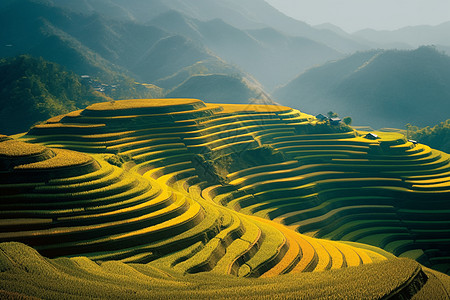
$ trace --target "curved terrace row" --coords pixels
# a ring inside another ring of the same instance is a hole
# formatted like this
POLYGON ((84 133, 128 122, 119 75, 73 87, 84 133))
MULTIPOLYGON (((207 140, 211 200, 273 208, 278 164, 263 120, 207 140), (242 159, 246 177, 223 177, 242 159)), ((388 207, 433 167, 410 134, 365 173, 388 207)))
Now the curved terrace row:
POLYGON ((9 161, 15 168, 2 168, 1 173, 4 178, 12 178, 0 184, 0 213, 2 217, 0 224, 0 242, 16 241, 28 244, 47 256, 86 256, 97 261, 118 260, 125 262, 151 262, 160 266, 190 273, 209 271, 220 274, 232 274, 240 276, 267 277, 289 272, 320 271, 364 264, 386 260, 389 255, 376 249, 364 249, 328 241, 320 241, 305 237, 271 221, 245 216, 220 206, 201 196, 205 182, 201 182, 193 169, 183 166, 187 175, 181 176, 178 168, 170 168, 170 163, 163 167, 135 165, 128 171, 110 164, 98 155, 94 157, 72 151, 56 149, 5 139, 0 145, 2 159, 9 161), (15 175, 23 169, 31 169, 35 164, 40 164, 39 173, 30 173, 20 178, 15 175), (71 168, 79 169, 79 165, 84 165, 84 170, 72 175, 71 168), (64 164, 54 159, 61 155, 60 151, 64 152, 64 164), (48 152, 55 154, 45 159, 41 154, 48 152), (67 170, 68 177, 61 176, 61 169, 67 170), (14 153, 8 150, 11 143, 15 144, 14 153), (48 173, 50 177, 41 177, 42 173, 48 173))
MULTIPOLYGON (((143 176, 146 180, 157 180, 161 186, 169 186, 179 192, 191 195, 190 188, 196 187, 202 190, 199 194, 212 203, 252 215, 275 220, 310 236, 340 240, 359 241, 382 247, 398 255, 413 257, 426 264, 448 271, 449 244, 450 238, 446 223, 438 222, 448 219, 449 179, 450 165, 448 155, 408 141, 402 136, 394 133, 379 133, 379 138, 365 138, 367 132, 358 132, 343 125, 331 125, 287 107, 274 106, 205 104, 199 100, 177 99, 119 101, 95 105, 84 110, 49 120, 46 124, 36 126, 22 139, 37 143, 88 152, 112 153, 127 156, 129 160, 123 167, 143 176)), ((218 258, 219 248, 209 244, 210 256, 218 258)), ((251 274, 243 269, 234 270, 238 273, 251 274)), ((216 245, 223 243, 216 239, 216 245)))

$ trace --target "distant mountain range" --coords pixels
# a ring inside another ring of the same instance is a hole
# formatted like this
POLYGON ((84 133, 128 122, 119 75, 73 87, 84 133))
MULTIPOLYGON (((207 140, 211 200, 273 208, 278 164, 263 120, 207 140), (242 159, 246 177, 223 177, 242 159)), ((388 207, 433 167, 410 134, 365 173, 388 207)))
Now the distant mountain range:
MULTIPOLYGON (((62 0, 5 0, 0 3, 0 57, 10 57, 27 54, 60 64, 79 75, 86 75, 110 85, 126 81, 128 88, 136 82, 149 84, 159 96, 179 96, 181 91, 193 98, 210 97, 201 99, 206 101, 235 102, 245 103, 256 100, 272 102, 267 95, 300 74, 309 74, 317 72, 317 65, 328 69, 332 60, 346 62, 355 59, 350 65, 357 68, 366 62, 362 57, 366 57, 369 50, 375 48, 395 47, 409 49, 416 45, 434 43, 440 51, 449 51, 448 24, 432 27, 413 27, 391 32, 362 31, 352 35, 331 24, 312 26, 284 15, 263 0, 148 0, 84 0, 80 1, 62 0), (222 91, 232 87, 240 87, 233 91, 233 99, 225 99, 222 91), (358 51, 353 58, 344 58, 358 51), (255 95, 260 95, 261 99, 254 99, 255 95)), ((324 101, 339 112, 347 102, 331 103, 336 100, 328 87, 318 93, 313 85, 305 85, 296 80, 289 84, 289 88, 299 93, 291 97, 307 99, 301 104, 286 98, 280 88, 276 93, 277 99, 307 112, 314 112, 317 108, 308 104, 311 99, 330 97, 324 101)), ((355 96, 352 84, 346 92, 342 84, 340 94, 355 96)), ((362 123, 379 123, 361 115, 362 123)), ((117 99, 128 98, 125 94, 107 95, 117 99)), ((377 76, 368 76, 357 80, 377 80, 377 76)), ((433 89, 433 98, 443 89, 433 89)), ((332 81, 322 83, 325 87, 334 85, 332 81)), ((128 97, 135 97, 143 93, 133 92, 128 97)), ((319 75, 330 79, 334 73, 319 75)), ((396 103, 395 95, 391 95, 390 102, 396 103)), ((376 86, 376 82, 368 82, 367 86, 376 86)), ((359 72, 351 78, 355 79, 364 72, 359 72)), ((406 52, 397 52, 401 58, 406 52)), ((426 99, 430 93, 422 93, 426 99)), ((348 78, 333 78, 339 81, 348 78)))
POLYGON ((287 16, 276 9, 263 0, 198 0, 194 1, 188 0, 153 0, 149 1, 131 0, 126 1, 120 0, 85 0, 81 1, 59 0, 53 0, 53 4, 65 7, 67 7, 79 12, 95 12, 112 17, 127 20, 132 20, 140 22, 146 22, 161 14, 171 10, 175 10, 195 19, 202 21, 209 21, 215 19, 220 19, 232 26, 241 30, 259 29, 269 27, 292 36, 299 36, 311 39, 317 41, 342 52, 351 52, 362 49, 366 49, 367 45, 358 42, 350 38, 343 37, 330 30, 317 29, 305 23, 287 16))
POLYGON ((310 39, 302 37, 293 37, 269 27, 250 30, 242 30, 228 24, 221 19, 215 19, 208 21, 201 21, 188 17, 177 11, 171 10, 151 20, 148 24, 162 28, 166 31, 186 37, 207 47, 226 61, 238 66, 248 73, 253 74, 264 86, 270 90, 294 77, 299 71, 331 59, 340 58, 343 54, 325 45, 310 39))
MULTIPOLYGON (((9 5, 2 4, 0 11, 0 40, 4 42, 0 47, 0 57, 12 57, 26 53, 36 57, 42 56, 47 61, 55 62, 78 74, 95 78, 110 85, 128 86, 123 94, 117 92, 107 95, 116 99, 143 97, 151 95, 147 88, 137 93, 131 90, 134 81, 131 77, 140 82, 158 84, 164 89, 163 95, 158 91, 154 96, 160 97, 178 87, 192 76, 210 74, 222 74, 215 82, 221 88, 227 87, 231 77, 253 83, 249 91, 243 91, 243 95, 252 95, 263 94, 262 87, 254 78, 237 67, 226 62, 202 44, 189 38, 166 31, 159 27, 127 21, 118 21, 96 13, 89 15, 79 14, 53 5, 48 1, 17 0, 10 1, 9 5), (255 92, 256 87, 262 90, 255 92)), ((196 98, 206 94, 202 89, 211 90, 208 85, 199 85, 190 95, 196 98)), ((244 103, 248 103, 251 99, 244 99, 241 94, 239 98, 244 103)), ((13 101, 5 101, 6 106, 14 105, 13 101)))
POLYGON ((371 29, 367 29, 356 32, 353 36, 375 43, 385 48, 395 46, 399 48, 415 48, 422 45, 434 45, 440 49, 446 51, 449 55, 450 41, 450 22, 446 22, 436 26, 425 25, 405 27, 397 30, 389 31, 384 30, 378 31, 371 29))
MULTIPOLYGON (((87 12, 99 15, 106 19, 119 19, 126 23, 131 22, 150 25, 164 30, 169 33, 183 36, 197 42, 200 47, 207 48, 230 64, 238 66, 242 70, 249 73, 263 84, 269 91, 289 80, 300 72, 312 66, 340 57, 345 53, 349 53, 361 49, 369 49, 368 45, 360 45, 331 31, 316 29, 302 22, 289 18, 261 0, 251 1, 189 1, 185 0, 167 1, 145 1, 91 0, 72 2, 74 1, 53 1, 54 5, 70 9, 74 12, 87 12)), ((130 37, 136 34, 128 33, 130 37)), ((100 23, 93 26, 99 27, 100 23)), ((119 42, 116 47, 121 47, 119 42)))
MULTIPOLYGON (((0 12, 0 26, 5 29, 0 33, 0 37, 8 46, 1 47, 0 56, 8 56, 29 53, 61 64, 78 73, 101 77, 108 80, 114 78, 117 72, 130 75, 142 81, 149 82, 166 77, 201 60, 220 60, 203 47, 197 45, 181 36, 175 36, 159 28, 128 22, 118 22, 96 14, 92 15, 80 15, 37 1, 19 0, 0 12)), ((240 72, 235 68, 234 72, 240 72)))
POLYGON ((217 74, 211 74, 209 75, 200 75, 192 76, 174 89, 166 95, 169 98, 189 98, 210 99, 214 102, 221 102, 225 101, 228 103, 241 104, 251 102, 262 104, 272 104, 272 100, 262 91, 261 87, 254 83, 237 76, 236 77, 217 74))
POLYGON ((432 47, 421 47, 413 51, 399 50, 375 50, 357 53, 340 60, 328 63, 305 72, 289 83, 275 91, 274 98, 281 104, 299 108, 311 113, 334 111, 342 115, 350 115, 355 125, 370 125, 377 128, 384 127, 395 127, 402 128, 408 123, 420 126, 428 126, 444 121, 449 118, 450 104, 450 57, 438 51, 432 47))

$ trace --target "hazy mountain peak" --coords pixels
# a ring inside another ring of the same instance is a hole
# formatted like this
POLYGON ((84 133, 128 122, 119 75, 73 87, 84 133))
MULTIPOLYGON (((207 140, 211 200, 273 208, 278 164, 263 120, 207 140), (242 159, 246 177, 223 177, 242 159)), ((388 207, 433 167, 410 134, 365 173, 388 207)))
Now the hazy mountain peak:
POLYGON ((261 88, 249 80, 238 75, 216 74, 203 74, 192 76, 178 86, 167 95, 168 97, 179 98, 185 97, 201 99, 206 99, 211 102, 220 102, 226 101, 227 103, 244 104, 251 102, 261 102, 274 104, 271 100, 261 88))
POLYGON ((322 30, 328 30, 336 33, 343 36, 348 36, 349 34, 341 28, 331 23, 325 23, 314 26, 314 28, 322 30))
POLYGON ((350 115, 358 125, 369 125, 376 128, 387 127, 394 127, 401 128, 409 122, 421 126, 428 126, 448 119, 448 111, 450 111, 450 57, 429 46, 423 46, 412 51, 398 50, 376 50, 365 52, 359 52, 337 61, 327 63, 321 66, 306 71, 288 84, 275 92, 275 99, 282 104, 292 106, 310 113, 318 113, 324 110, 337 112, 343 115, 350 115))
MULTIPOLYGON (((407 45, 411 48, 417 47, 423 45, 439 45, 450 46, 450 37, 448 33, 450 29, 450 22, 445 22, 436 26, 428 25, 409 26, 390 31, 388 30, 381 30, 365 29, 354 33, 353 36, 365 39, 372 42, 387 46, 392 45, 407 45)), ((401 47, 405 49, 405 46, 401 47)))

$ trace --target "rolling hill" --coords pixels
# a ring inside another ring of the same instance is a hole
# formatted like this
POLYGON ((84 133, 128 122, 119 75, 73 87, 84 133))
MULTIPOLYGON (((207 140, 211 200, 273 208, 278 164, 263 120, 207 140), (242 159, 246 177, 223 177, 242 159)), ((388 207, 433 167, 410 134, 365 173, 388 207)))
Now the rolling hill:
MULTIPOLYGON (((229 64, 200 44, 182 36, 167 32, 158 27, 127 22, 119 22, 96 14, 92 15, 77 14, 51 5, 46 1, 18 0, 5 5, 0 11, 0 25, 3 29, 0 33, 0 37, 5 43, 0 49, 0 55, 9 58, 27 53, 64 66, 67 70, 89 78, 94 81, 97 90, 103 93, 100 98, 124 99, 129 97, 140 98, 162 97, 188 80, 192 76, 217 74, 224 82, 216 82, 216 87, 224 88, 231 79, 237 76, 248 82, 252 82, 253 87, 246 89, 247 85, 241 85, 242 94, 234 94, 243 103, 247 103, 252 99, 244 97, 249 94, 254 99, 255 89, 262 89, 258 94, 264 94, 262 86, 251 76, 243 72, 235 66, 229 64), (115 88, 104 89, 102 85, 115 88)), ((58 102, 59 109, 41 114, 34 109, 32 104, 26 105, 21 115, 14 114, 15 106, 18 102, 8 94, 18 94, 10 83, 5 83, 2 87, 3 98, 2 112, 16 117, 4 117, 4 133, 12 134, 25 131, 33 124, 60 113, 82 108, 91 103, 88 94, 74 106, 64 95, 61 99, 54 98, 53 102, 58 102), (70 107, 64 111, 63 107, 70 107)), ((197 82, 198 96, 206 95, 210 87, 205 83, 199 85, 199 80, 209 78, 206 76, 197 76, 191 80, 197 82)), ((73 92, 71 84, 60 84, 61 94, 73 92)), ((35 70, 26 70, 21 66, 22 73, 35 72, 35 70)), ((58 77, 57 70, 51 76, 58 77)), ((28 102, 33 101, 29 96, 28 102)))
POLYGON ((251 82, 238 76, 221 75, 217 74, 210 75, 196 75, 191 77, 169 92, 165 97, 172 98, 181 98, 185 97, 206 99, 209 102, 224 102, 238 104, 245 104, 252 102, 270 104, 274 104, 268 95, 265 94, 263 89, 254 82, 251 82))
POLYGON ((285 86, 278 89, 274 94, 275 100, 282 104, 300 108, 311 113, 330 111, 352 116, 354 124, 372 126, 376 128, 387 127, 403 128, 408 122, 420 126, 429 126, 448 119, 450 91, 450 67, 450 57, 437 51, 432 47, 421 47, 412 51, 388 50, 374 50, 366 52, 359 52, 346 58, 319 66, 301 74, 285 86))
POLYGON ((308 38, 289 36, 271 28, 266 28, 250 30, 242 30, 232 26, 219 19, 215 19, 207 21, 201 21, 191 18, 177 11, 171 10, 151 20, 148 24, 162 28, 167 31, 187 37, 207 47, 226 61, 238 66, 248 73, 252 75, 268 89, 272 90, 277 86, 286 82, 298 74, 299 70, 304 70, 314 65, 322 63, 332 59, 340 58, 343 54, 325 45, 308 38))
POLYGON ((197 99, 139 99, 94 104, 84 109, 49 119, 45 124, 37 125, 20 138, 0 137, 1 214, 0 237, 3 295, 24 295, 52 298, 68 295, 117 297, 148 295, 150 289, 140 284, 141 280, 155 284, 151 291, 162 297, 214 297, 232 295, 242 290, 242 295, 292 297, 307 296, 364 298, 401 297, 420 299, 443 297, 450 288, 448 276, 428 269, 409 259, 399 259, 389 253, 410 258, 442 272, 449 272, 448 200, 450 195, 450 158, 448 154, 407 141, 402 134, 357 131, 343 124, 333 125, 288 107, 269 105, 206 104, 197 99), (46 260, 29 248, 11 241, 26 243, 48 258, 67 257, 46 260), (226 273, 241 277, 263 277, 236 281, 226 273), (239 289, 216 289, 231 285, 239 289), (92 287, 76 291, 79 285, 92 287))
POLYGON ((91 86, 81 83, 81 78, 72 72, 69 72, 60 65, 43 60, 42 58, 37 59, 25 55, 9 59, 0 59, 0 73, 4 74, 0 79, 0 126, 3 132, 7 134, 19 133, 27 130, 36 123, 57 115, 88 106, 90 104, 109 100, 106 96, 95 92, 91 86))
MULTIPOLYGON (((164 1, 139 1, 91 0, 73 2, 61 0, 52 1, 30 0, 14 0, 10 6, 5 6, 5 26, 13 28, 16 20, 22 24, 22 29, 37 20, 47 22, 60 31, 57 37, 64 33, 79 43, 75 48, 79 50, 79 55, 90 53, 96 54, 107 62, 128 71, 140 81, 152 83, 153 78, 165 75, 147 71, 143 75, 141 70, 135 70, 146 57, 145 53, 159 40, 168 37, 168 31, 197 42, 197 47, 203 52, 207 49, 212 50, 209 59, 219 56, 222 60, 242 70, 257 79, 270 91, 289 80, 301 71, 318 64, 341 57, 345 53, 369 49, 370 43, 361 43, 356 41, 349 35, 338 34, 329 29, 315 28, 286 16, 269 5, 264 0, 246 1, 164 1), (24 11, 29 11, 24 19, 24 11), (267 42, 275 39, 277 43, 267 42)), ((23 53, 20 43, 6 31, 5 40, 13 40, 7 44, 14 46, 4 50, 15 55, 23 53)), ((182 59, 186 45, 185 40, 176 47, 179 69, 185 68, 189 62, 182 59)), ((29 37, 26 30, 21 33, 24 42, 30 43, 42 34, 39 25, 31 29, 37 34, 29 37)), ((194 49, 194 45, 188 45, 187 53, 194 49)))
POLYGON ((409 138, 416 140, 431 146, 432 147, 448 153, 450 153, 450 119, 433 126, 429 126, 424 128, 420 128, 409 124, 406 127, 406 133, 409 138))
POLYGON ((26 131, 33 125, 55 116, 85 107, 93 103, 119 99, 127 95, 132 95, 136 97, 159 97, 163 95, 162 89, 152 85, 144 85, 136 83, 130 78, 120 74, 116 74, 114 84, 105 84, 100 81, 89 77, 85 78, 80 76, 60 65, 40 58, 36 58, 28 55, 22 55, 15 57, 0 59, 0 72, 5 75, 0 79, 0 125, 4 133, 15 134, 26 131))
POLYGON ((174 85, 166 87, 173 88, 193 74, 180 73, 180 70, 191 67, 191 71, 200 71, 193 66, 202 63, 201 74, 210 73, 229 74, 240 74, 245 77, 244 73, 237 68, 228 64, 202 45, 197 44, 182 36, 169 33, 158 27, 139 24, 132 22, 118 21, 98 15, 82 15, 53 6, 46 2, 35 0, 18 0, 0 10, 0 26, 5 29, 0 32, 0 37, 7 45, 0 48, 0 56, 6 57, 26 54, 41 56, 47 60, 58 63, 64 66, 80 75, 87 75, 112 85, 125 76, 134 78, 140 82, 150 83, 170 77, 179 76, 186 76, 175 81, 165 81, 174 85))

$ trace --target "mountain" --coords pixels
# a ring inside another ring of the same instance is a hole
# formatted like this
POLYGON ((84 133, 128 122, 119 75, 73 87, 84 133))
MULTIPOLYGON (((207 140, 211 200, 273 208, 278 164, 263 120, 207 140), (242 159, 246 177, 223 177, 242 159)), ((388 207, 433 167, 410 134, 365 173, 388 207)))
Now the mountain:
POLYGON ((0 60, 0 73, 4 74, 0 79, 0 127, 4 133, 9 134, 23 132, 27 130, 38 121, 42 121, 54 116, 58 115, 82 108, 90 104, 108 100, 108 98, 99 93, 94 91, 91 87, 82 83, 80 77, 74 73, 69 71, 57 64, 46 61, 41 58, 37 59, 25 55, 13 58, 0 60))
POLYGON ((171 91, 165 96, 169 98, 189 98, 204 99, 210 102, 224 102, 238 104, 245 104, 251 102, 260 102, 273 104, 271 101, 261 88, 245 79, 238 76, 223 75, 217 74, 212 74, 210 75, 196 75, 191 77, 171 91))
MULTIPOLYGON (((0 48, 0 56, 12 57, 26 53, 57 63, 78 74, 90 78, 91 84, 99 91, 114 99, 162 97, 167 92, 177 88, 193 76, 218 74, 218 78, 226 79, 228 75, 236 76, 258 88, 258 93, 243 83, 237 91, 242 91, 242 95, 233 94, 231 101, 249 99, 264 93, 259 83, 251 76, 242 71, 237 67, 226 62, 201 43, 192 39, 166 31, 156 26, 146 25, 123 21, 112 20, 98 14, 86 15, 74 13, 41 1, 25 0, 17 0, 0 11, 0 39, 4 40, 6 45, 0 48), (136 81, 148 83, 143 85, 136 83, 136 81), (161 84, 162 89, 152 83, 161 84)), ((21 127, 22 121, 19 117, 12 127, 5 126, 8 133, 26 130, 32 123, 41 120, 50 114, 28 117, 21 127)), ((199 76, 194 79, 197 85, 206 86, 210 83, 209 76, 199 76)), ((228 100, 222 97, 224 103, 228 100)), ((9 110, 11 105, 7 104, 9 110)))
POLYGON ((150 98, 161 97, 163 93, 162 88, 149 84, 138 84, 132 78, 116 74, 114 84, 108 84, 86 75, 81 76, 56 63, 45 60, 41 57, 37 58, 27 55, 0 59, 0 71, 3 75, 0 79, 0 127, 2 131, 8 134, 23 132, 27 130, 34 124, 55 116, 74 110, 83 108, 92 103, 108 101, 115 99, 122 99, 127 96, 137 98, 150 98))
POLYGON ((279 11, 263 0, 198 0, 194 1, 184 0, 155 0, 149 1, 131 0, 127 1, 117 0, 87 0, 81 1, 53 0, 55 4, 60 6, 69 7, 80 12, 97 12, 111 17, 142 22, 146 22, 157 16, 170 10, 176 10, 192 18, 204 21, 209 21, 215 19, 220 19, 234 27, 245 30, 252 29, 258 29, 270 27, 289 35, 294 36, 299 36, 317 41, 333 48, 340 52, 348 53, 358 50, 368 49, 368 45, 360 42, 351 37, 343 37, 328 29, 317 29, 305 23, 289 17, 279 11))
POLYGON ((214 19, 210 21, 200 21, 189 17, 175 10, 171 10, 151 20, 148 24, 162 28, 166 31, 185 36, 192 40, 204 45, 226 61, 238 66, 252 75, 267 88, 271 90, 293 78, 299 71, 327 61, 341 57, 341 53, 325 45, 307 38, 289 36, 272 28, 266 27, 261 29, 243 30, 232 26, 220 19, 214 19))
POLYGON ((414 48, 423 45, 441 45, 446 47, 450 47, 450 37, 448 33, 450 30, 450 22, 446 22, 435 26, 428 25, 410 26, 391 31, 385 30, 378 31, 371 29, 367 29, 359 31, 353 34, 356 37, 363 38, 369 41, 374 42, 380 45, 389 45, 403 43, 405 47, 409 47, 414 48))
POLYGON ((77 31, 90 21, 87 17, 69 13, 61 9, 33 1, 22 0, 14 2, 13 4, 0 11, 0 25, 3 29, 0 33, 0 38, 10 46, 0 48, 0 56, 13 56, 23 54, 30 54, 36 56, 41 56, 48 60, 56 62, 63 65, 79 74, 88 74, 92 76, 101 77, 105 80, 113 80, 116 72, 127 73, 124 69, 116 66, 85 45, 79 40, 69 33, 72 31, 77 31))
MULTIPOLYGON (((79 74, 86 74, 113 83, 122 75, 131 76, 141 82, 151 82, 178 74, 180 70, 202 62, 205 68, 202 74, 214 71, 218 73, 238 73, 245 74, 237 68, 227 65, 224 61, 202 45, 191 41, 183 36, 175 35, 157 27, 124 21, 112 20, 98 14, 86 15, 78 14, 52 5, 46 2, 29 0, 18 0, 0 11, 0 26, 5 29, 0 32, 0 38, 9 46, 0 48, 0 56, 13 56, 26 53, 36 56, 40 56, 63 65, 79 74)), ((185 76, 168 88, 173 88, 189 77, 185 76)))
POLYGON ((282 104, 300 108, 307 112, 314 113, 333 111, 343 115, 350 115, 353 119, 354 124, 378 127, 402 127, 409 123, 423 127, 447 120, 450 107, 450 57, 437 51, 432 47, 421 47, 413 51, 387 50, 375 50, 367 52, 360 52, 337 61, 327 63, 303 73, 285 86, 278 89, 274 94, 275 100, 282 104))
MULTIPOLYGON (((0 56, 8 56, 30 53, 64 65, 78 73, 96 76, 107 74, 111 70, 126 74, 142 82, 154 82, 174 75, 180 70, 201 62, 207 69, 200 74, 213 73, 224 74, 239 73, 243 76, 253 77, 262 83, 267 89, 271 90, 293 78, 298 72, 333 59, 341 58, 343 54, 333 48, 309 38, 288 35, 280 31, 266 26, 259 29, 245 30, 233 26, 218 18, 205 21, 193 18, 176 10, 171 9, 149 20, 146 24, 114 19, 104 11, 98 12, 93 4, 100 0, 80 2, 79 5, 90 3, 92 15, 81 14, 37 0, 19 0, 0 11, 1 23, 5 29, 0 36, 10 47, 3 47, 0 56)), ((146 7, 154 13, 152 8, 155 3, 149 2, 146 7)), ((60 5, 67 2, 54 2, 60 5)))
MULTIPOLYGON (((81 75, 88 75, 113 86, 120 81, 127 81, 129 86, 134 86, 133 80, 161 86, 167 91, 172 91, 194 76, 196 84, 201 80, 209 81, 212 77, 196 75, 226 75, 219 78, 237 75, 249 82, 259 81, 265 89, 272 90, 307 69, 341 57, 342 53, 312 38, 290 35, 273 27, 269 17, 273 13, 273 19, 282 18, 267 5, 258 0, 243 3, 231 0, 221 2, 213 1, 200 8, 202 1, 190 2, 178 0, 138 2, 135 7, 130 3, 117 0, 86 0, 75 3, 70 1, 17 0, 0 9, 0 37, 6 44, 0 48, 0 56, 12 56, 27 53, 58 63, 81 75), (128 16, 140 12, 142 18, 125 18, 112 14, 106 7, 116 8, 115 13, 120 14, 126 11, 128 16), (212 9, 208 19, 198 19, 205 7, 212 9), (233 10, 235 18, 229 19, 221 13, 220 6, 224 11, 233 10), (83 7, 93 13, 87 15, 73 12, 83 7), (255 15, 247 10, 252 2, 255 7, 255 15), (237 21, 247 20, 246 27, 237 21), (147 18, 142 17, 148 11, 147 18)), ((403 72, 403 67, 391 71, 390 66, 397 64, 405 66, 401 59, 393 64, 383 62, 388 53, 359 59, 368 55, 359 53, 335 64, 327 63, 325 68, 332 66, 333 71, 323 75, 315 69, 305 72, 307 79, 317 73, 321 78, 314 79, 315 83, 303 85, 299 94, 304 100, 300 108, 311 111, 318 110, 309 104, 317 98, 333 98, 333 94, 350 97, 341 101, 341 105, 327 104, 331 109, 353 115, 355 122, 359 123, 357 113, 361 111, 353 107, 347 112, 341 109, 353 96, 381 103, 399 101, 403 95, 387 98, 382 95, 376 96, 382 90, 398 91, 400 87, 410 88, 400 79, 409 80, 413 73, 403 72), (383 76, 375 76, 382 71, 386 74, 395 74, 396 81, 379 82, 382 89, 377 88, 369 97, 364 97, 373 85, 369 83, 356 87, 351 82, 362 83, 383 80, 383 76), (353 72, 370 60, 369 67, 353 72), (382 70, 375 71, 374 65, 383 65, 382 70), (395 82, 399 83, 397 87, 388 86, 395 82)), ((315 32, 324 30, 345 39, 350 37, 336 28, 326 25, 319 28, 307 27, 315 32)), ((386 112, 381 108, 371 107, 367 117, 361 113, 362 120, 369 120, 386 112)), ((390 126, 395 115, 386 115, 373 124, 378 127, 390 126), (391 120, 386 124, 379 123, 386 119, 391 120)), ((423 127, 428 123, 398 117, 397 127, 409 122, 423 127)), ((419 75, 426 66, 426 62, 414 69, 415 63, 408 67, 410 72, 417 71, 419 75)), ((435 84, 430 77, 417 79, 422 83, 435 84)), ((441 85, 433 90, 433 96, 439 97, 441 85)), ((280 96, 280 102, 286 101, 285 96, 280 96)), ((109 95, 117 99, 123 96, 109 95)), ((420 95, 412 92, 413 98, 420 95)), ((424 92, 421 97, 431 95, 424 92)), ((416 59, 426 59, 426 55, 416 59)))

